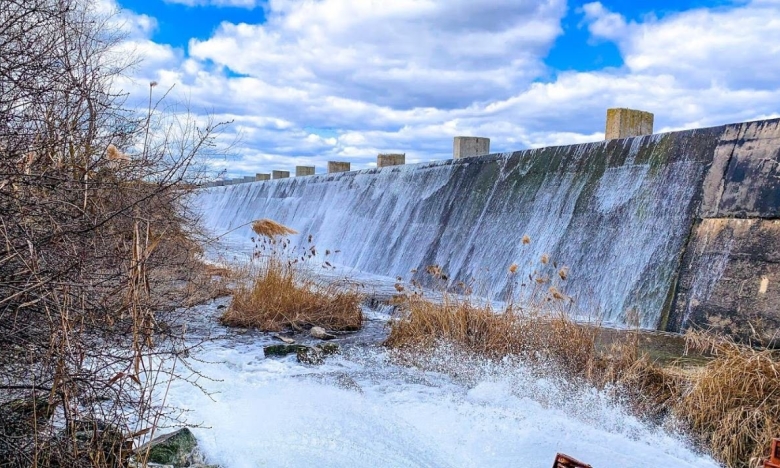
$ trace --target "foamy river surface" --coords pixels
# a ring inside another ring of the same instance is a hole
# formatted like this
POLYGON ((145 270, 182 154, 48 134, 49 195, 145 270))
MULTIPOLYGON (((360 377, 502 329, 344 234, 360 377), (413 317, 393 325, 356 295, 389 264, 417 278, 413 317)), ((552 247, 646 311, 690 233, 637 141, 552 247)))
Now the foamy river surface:
POLYGON ((216 324, 217 306, 228 302, 224 299, 200 308, 202 323, 191 326, 193 337, 212 335, 216 338, 194 354, 196 368, 214 380, 199 380, 211 397, 188 383, 175 383, 167 396, 170 403, 189 409, 186 422, 205 426, 194 430, 209 461, 225 468, 266 467, 551 467, 556 452, 563 452, 599 468, 624 467, 717 467, 710 458, 696 453, 684 440, 646 426, 593 390, 565 388, 552 378, 541 377, 516 364, 468 363, 444 350, 430 361, 448 372, 432 372, 398 364, 379 343, 389 316, 386 311, 368 311, 369 323, 364 331, 342 342, 343 355, 328 358, 323 366, 309 366, 298 363, 294 355, 281 359, 263 357, 263 346, 273 342, 266 334, 252 331, 237 332, 216 324))

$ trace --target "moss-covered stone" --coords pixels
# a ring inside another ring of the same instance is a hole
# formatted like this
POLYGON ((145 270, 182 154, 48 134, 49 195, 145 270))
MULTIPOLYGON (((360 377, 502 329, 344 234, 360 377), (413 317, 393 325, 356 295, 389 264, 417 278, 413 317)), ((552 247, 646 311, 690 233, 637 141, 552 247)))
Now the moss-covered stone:
POLYGON ((304 350, 308 349, 308 347, 303 345, 293 344, 279 344, 277 345, 270 345, 264 347, 264 353, 265 357, 284 357, 290 354, 294 354, 304 350))
POLYGON ((148 447, 148 462, 178 466, 189 466, 193 461, 193 454, 196 450, 197 446, 197 440, 188 428, 183 428, 173 432, 156 438, 147 445, 137 451, 142 454, 148 447))
POLYGON ((325 357, 336 354, 340 352, 340 347, 334 343, 324 343, 313 347, 305 347, 297 351, 297 360, 302 363, 307 364, 318 365, 323 363, 325 357))

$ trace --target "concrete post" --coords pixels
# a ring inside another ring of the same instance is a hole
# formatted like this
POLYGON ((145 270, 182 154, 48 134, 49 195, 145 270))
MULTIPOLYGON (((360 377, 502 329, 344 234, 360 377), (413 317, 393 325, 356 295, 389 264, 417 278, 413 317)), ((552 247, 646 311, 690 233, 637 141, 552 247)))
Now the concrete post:
POLYGON ((256 181, 266 181, 271 179, 271 174, 267 173, 256 173, 255 178, 256 181))
POLYGON ((216 180, 215 182, 214 180, 213 186, 223 186, 225 185, 225 181, 223 180, 216 180))
POLYGON ((453 147, 453 159, 458 159, 476 156, 486 155, 490 153, 490 138, 476 137, 460 136, 454 138, 453 147))
POLYGON ((385 167, 405 164, 405 153, 403 154, 379 154, 377 157, 377 167, 380 168, 385 167))
POLYGON ((653 134, 654 115, 648 112, 624 108, 612 108, 607 110, 607 115, 605 135, 606 140, 653 134))
POLYGON ((272 179, 276 180, 277 179, 289 178, 290 174, 290 172, 288 171, 274 170, 272 172, 272 179))
POLYGON ((314 175, 315 173, 315 167, 313 166, 296 166, 295 169, 295 177, 314 175))
POLYGON ((346 172, 350 170, 350 162, 346 162, 328 161, 328 173, 346 172))
POLYGON ((253 182, 257 179, 253 176, 245 176, 242 178, 242 182, 245 183, 253 182))

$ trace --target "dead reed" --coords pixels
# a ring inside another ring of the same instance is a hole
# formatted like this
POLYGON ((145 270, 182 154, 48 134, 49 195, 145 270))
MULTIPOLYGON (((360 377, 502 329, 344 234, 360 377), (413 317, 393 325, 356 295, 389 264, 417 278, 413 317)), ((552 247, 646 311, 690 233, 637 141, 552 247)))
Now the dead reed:
POLYGON ((301 275, 292 263, 276 257, 266 259, 257 276, 251 284, 238 286, 235 291, 231 304, 220 320, 228 326, 255 327, 265 331, 278 331, 288 328, 299 330, 316 326, 336 331, 358 331, 362 325, 363 317, 360 306, 361 296, 356 292, 338 290, 336 286, 323 285, 301 275))
MULTIPOLYGON (((262 219, 252 222, 252 230, 263 239, 257 240, 254 256, 259 265, 252 281, 240 283, 235 289, 231 304, 221 318, 222 323, 230 326, 255 327, 265 331, 280 331, 284 329, 300 330, 316 326, 335 331, 355 331, 361 329, 363 318, 361 307, 362 295, 355 291, 345 290, 336 285, 319 282, 306 274, 301 265, 308 260, 315 258, 316 250, 309 235, 310 246, 297 253, 286 236, 297 233, 297 231, 269 219, 262 219)), ((329 261, 324 261, 323 268, 333 268, 329 261)), ((326 251, 324 255, 329 256, 331 251, 326 251)))
POLYGON ((562 315, 544 316, 536 313, 510 308, 500 313, 488 304, 478 304, 467 299, 457 299, 446 295, 442 301, 433 301, 415 293, 400 298, 397 302, 401 311, 401 317, 392 323, 385 345, 397 349, 431 349, 439 342, 447 342, 495 360, 510 355, 519 357, 531 362, 557 365, 569 373, 584 374, 589 368, 589 363, 594 353, 597 332, 595 328, 580 326, 562 315))
POLYGON ((252 230, 259 235, 271 239, 297 234, 297 231, 269 219, 262 219, 253 221, 252 226, 252 230))
POLYGON ((688 389, 683 395, 675 409, 679 416, 688 423, 692 431, 710 450, 716 458, 731 467, 750 467, 751 462, 766 456, 771 438, 780 436, 780 353, 776 350, 761 350, 738 344, 732 341, 698 332, 687 335, 688 342, 692 346, 711 353, 714 358, 692 378, 688 389))

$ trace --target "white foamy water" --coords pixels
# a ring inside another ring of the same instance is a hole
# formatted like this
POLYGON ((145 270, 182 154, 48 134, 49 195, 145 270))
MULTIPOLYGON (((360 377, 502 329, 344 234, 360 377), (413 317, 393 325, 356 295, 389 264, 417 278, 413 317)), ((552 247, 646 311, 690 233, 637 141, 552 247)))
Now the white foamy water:
POLYGON ((464 374, 430 372, 395 364, 384 349, 375 344, 386 316, 374 313, 368 329, 344 344, 345 355, 330 358, 320 367, 298 364, 293 355, 283 359, 264 358, 262 346, 272 342, 268 336, 258 332, 236 333, 213 324, 212 332, 223 335, 206 346, 195 356, 210 363, 195 363, 196 368, 217 381, 199 381, 212 394, 210 398, 189 384, 175 383, 168 396, 170 403, 192 410, 187 416, 188 423, 210 426, 193 430, 210 462, 229 468, 272 466, 305 467, 550 467, 556 452, 563 452, 598 467, 717 467, 710 458, 694 453, 684 441, 641 423, 590 389, 567 390, 553 380, 532 375, 529 370, 514 364, 467 364, 445 351, 438 356, 439 364, 464 374))

